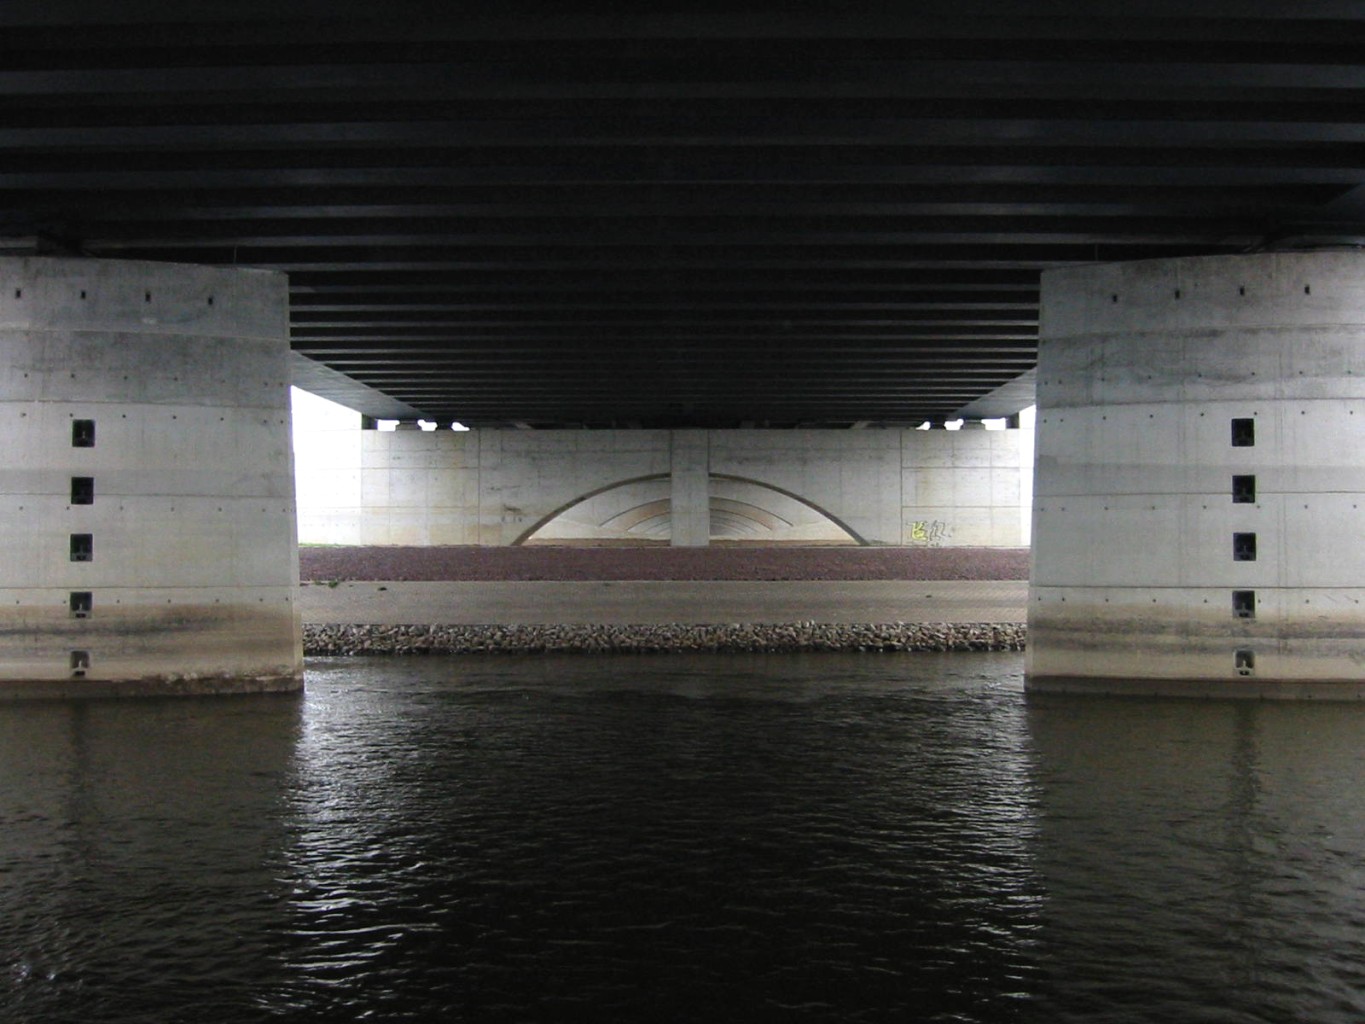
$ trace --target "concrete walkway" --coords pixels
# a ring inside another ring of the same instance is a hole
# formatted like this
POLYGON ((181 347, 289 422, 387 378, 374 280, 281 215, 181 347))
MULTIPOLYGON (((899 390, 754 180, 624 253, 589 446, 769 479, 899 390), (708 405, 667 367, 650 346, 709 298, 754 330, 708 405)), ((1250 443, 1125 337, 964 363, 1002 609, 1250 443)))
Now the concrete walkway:
POLYGON ((299 599, 305 624, 446 625, 521 624, 698 624, 814 622, 821 623, 1020 623, 1026 621, 1027 581, 917 581, 764 581, 420 582, 364 581, 304 584, 299 599))

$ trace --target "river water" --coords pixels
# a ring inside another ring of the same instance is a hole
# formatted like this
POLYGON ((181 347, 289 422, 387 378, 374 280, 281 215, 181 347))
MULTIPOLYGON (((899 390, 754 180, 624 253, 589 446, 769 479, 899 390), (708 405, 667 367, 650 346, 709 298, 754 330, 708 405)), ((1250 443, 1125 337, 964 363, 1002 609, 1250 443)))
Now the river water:
POLYGON ((0 706, 0 1018, 2 1022, 551 1021, 1357 1022, 1365 1018, 1365 706, 1023 696, 1018 654, 337 659, 311 662, 306 695, 0 706))

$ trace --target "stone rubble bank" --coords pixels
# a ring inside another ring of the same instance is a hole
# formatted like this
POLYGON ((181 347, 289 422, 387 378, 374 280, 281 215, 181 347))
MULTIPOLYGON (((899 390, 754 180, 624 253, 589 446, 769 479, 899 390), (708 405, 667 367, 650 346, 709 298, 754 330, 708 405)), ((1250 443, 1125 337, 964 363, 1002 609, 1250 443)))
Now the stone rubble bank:
POLYGON ((937 624, 933 623, 839 624, 799 622, 786 624, 548 625, 304 625, 304 652, 311 656, 577 653, 684 653, 688 652, 755 653, 893 651, 1017 651, 1025 648, 1025 624, 937 624))

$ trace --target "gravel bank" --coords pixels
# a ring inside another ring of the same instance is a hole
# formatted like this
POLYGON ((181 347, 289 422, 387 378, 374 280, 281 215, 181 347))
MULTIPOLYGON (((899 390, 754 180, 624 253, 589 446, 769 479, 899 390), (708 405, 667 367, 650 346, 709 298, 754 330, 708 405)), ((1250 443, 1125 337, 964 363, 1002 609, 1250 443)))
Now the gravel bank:
POLYGON ((724 580, 1027 580, 1030 552, 1025 548, 791 547, 750 548, 717 546, 702 548, 637 547, 442 547, 301 547, 300 572, 304 581, 361 580, 431 581, 724 580))
POLYGON ((764 653, 842 651, 1012 651, 1024 648, 1025 628, 1022 624, 821 624, 806 622, 786 624, 672 625, 370 626, 366 625, 307 625, 304 629, 304 653, 317 656, 378 655, 577 653, 670 653, 685 652, 764 653))
MULTIPOLYGON (((1027 580, 1028 549, 963 548, 733 547, 685 548, 653 547, 542 547, 496 548, 452 546, 448 547, 305 547, 300 550, 301 579, 311 582, 346 580, 507 582, 524 581, 710 581, 1027 580)), ((1024 646, 1025 625, 985 623, 804 623, 740 624, 378 625, 307 624, 304 628, 304 653, 315 656, 412 654, 757 652, 1021 650, 1024 646)))

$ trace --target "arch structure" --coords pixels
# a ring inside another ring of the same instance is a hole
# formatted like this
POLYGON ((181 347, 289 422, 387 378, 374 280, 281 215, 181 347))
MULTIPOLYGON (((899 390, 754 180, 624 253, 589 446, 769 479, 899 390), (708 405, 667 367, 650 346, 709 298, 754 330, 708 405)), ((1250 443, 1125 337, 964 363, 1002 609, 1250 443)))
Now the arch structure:
MULTIPOLYGON (((707 475, 710 543, 768 545, 783 544, 858 545, 864 543, 853 531, 818 506, 794 494, 754 480, 719 474, 707 475)), ((517 540, 517 544, 582 544, 669 545, 673 531, 670 475, 657 474, 613 484, 576 499, 540 521, 517 540)))
POLYGON ((1365 255, 1337 251, 1195 258, 1061 269, 1043 274, 1028 682, 1030 689, 1223 696, 1360 698, 1365 695, 1365 385, 1365 255))

